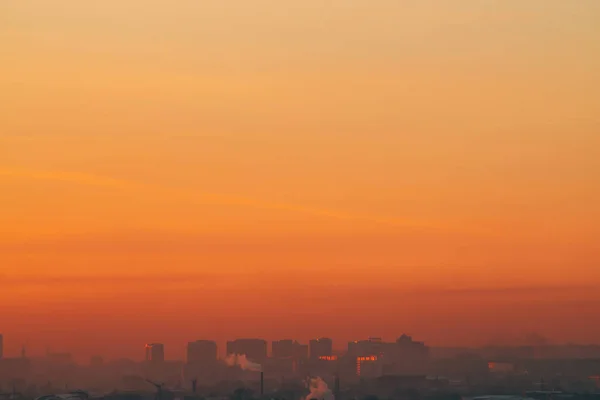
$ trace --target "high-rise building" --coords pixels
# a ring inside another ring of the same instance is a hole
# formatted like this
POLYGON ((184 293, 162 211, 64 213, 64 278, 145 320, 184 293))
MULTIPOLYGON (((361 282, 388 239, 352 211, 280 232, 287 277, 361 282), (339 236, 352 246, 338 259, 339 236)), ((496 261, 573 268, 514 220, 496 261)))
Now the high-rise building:
POLYGON ((333 350, 332 339, 326 338, 320 338, 318 339, 314 339, 309 342, 309 346, 310 358, 317 361, 320 357, 325 357, 333 355, 333 350))
POLYGON ((217 358, 217 346, 216 342, 208 340, 200 340, 188 343, 187 350, 187 364, 212 364, 216 362, 217 358))
POLYGON ((389 353, 392 348, 395 347, 395 343, 387 343, 383 342, 381 338, 372 337, 367 340, 361 340, 349 342, 347 352, 351 357, 366 357, 374 355, 381 356, 381 355, 389 353))
POLYGON ((3 350, 4 352, 3 343, 3 336, 4 335, 0 334, 0 359, 4 358, 3 357, 3 350))
POLYGON ((404 356, 413 357, 427 358, 429 355, 429 347, 422 342, 413 341, 412 337, 404 334, 398 338, 396 342, 399 350, 404 356))
POLYGON ((146 361, 156 363, 160 363, 165 361, 164 345, 159 343, 154 343, 145 345, 146 357, 146 361))
POLYGON ((296 342, 295 341, 294 354, 294 358, 297 360, 303 360, 308 359, 309 355, 309 348, 308 344, 303 344, 296 342))
POLYGON ((294 359, 299 360, 308 358, 308 346, 302 344, 297 341, 289 339, 274 341, 272 343, 272 357, 278 359, 294 359))
POLYGON ((373 356, 357 357, 356 360, 356 375, 359 377, 368 377, 372 378, 382 376, 382 365, 378 357, 374 355, 373 356))
POLYGON ((290 339, 284 339, 286 340, 272 341, 272 357, 281 359, 282 358, 292 358, 294 355, 294 341, 290 339))
POLYGON ((227 342, 227 354, 244 354, 249 359, 255 362, 262 363, 267 357, 267 342, 262 339, 239 339, 227 342))
POLYGON ((422 342, 415 341, 409 336, 404 334, 397 339, 390 351, 386 353, 385 369, 387 374, 423 374, 427 371, 429 360, 429 347, 422 342))

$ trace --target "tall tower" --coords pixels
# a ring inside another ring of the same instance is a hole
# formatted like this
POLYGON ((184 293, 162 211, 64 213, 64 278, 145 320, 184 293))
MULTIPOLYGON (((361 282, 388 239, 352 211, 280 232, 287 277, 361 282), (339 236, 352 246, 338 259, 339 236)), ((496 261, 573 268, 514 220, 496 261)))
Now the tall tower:
POLYGON ((146 357, 146 361, 157 363, 161 363, 165 361, 164 345, 159 343, 153 343, 145 345, 146 357))
POLYGON ((216 363, 217 359, 217 346, 216 342, 207 340, 200 340, 188 343, 187 350, 187 364, 204 364, 211 365, 216 363))
POLYGON ((248 338, 244 339, 237 339, 233 341, 228 341, 226 350, 228 355, 233 354, 243 354, 247 356, 247 358, 254 362, 263 363, 267 357, 267 342, 262 339, 251 339, 248 338))
POLYGON ((309 345, 309 355, 312 360, 317 360, 321 357, 332 356, 333 350, 332 339, 328 338, 319 338, 317 339, 310 340, 309 345))

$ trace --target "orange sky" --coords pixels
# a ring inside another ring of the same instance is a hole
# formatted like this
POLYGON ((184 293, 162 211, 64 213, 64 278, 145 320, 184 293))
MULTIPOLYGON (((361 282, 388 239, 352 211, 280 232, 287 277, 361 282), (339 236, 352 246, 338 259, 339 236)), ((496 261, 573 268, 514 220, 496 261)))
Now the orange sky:
POLYGON ((600 283, 600 26, 600 4, 595 0, 545 0, 489 2, 474 0, 401 2, 389 0, 305 1, 293 5, 273 0, 191 1, 107 0, 102 2, 9 0, 0 3, 0 218, 0 313, 8 354, 15 354, 24 342, 37 355, 46 348, 73 351, 83 358, 95 353, 140 357, 146 341, 165 341, 170 357, 180 357, 187 340, 247 336, 308 338, 328 334, 339 342, 375 334, 390 340, 404 331, 435 345, 480 344, 537 330, 557 341, 594 342, 600 335, 597 313, 600 297, 593 288, 600 283))

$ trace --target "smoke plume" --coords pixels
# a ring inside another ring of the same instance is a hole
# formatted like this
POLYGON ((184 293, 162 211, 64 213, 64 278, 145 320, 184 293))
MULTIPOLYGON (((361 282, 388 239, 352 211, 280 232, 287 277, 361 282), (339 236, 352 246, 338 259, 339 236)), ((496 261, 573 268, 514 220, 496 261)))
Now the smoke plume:
POLYGON ((318 399, 319 400, 335 400, 334 396, 325 381, 319 377, 314 378, 310 378, 307 383, 310 392, 304 400, 318 399))
POLYGON ((225 364, 229 366, 239 366, 241 369, 249 371, 262 372, 262 366, 247 359, 247 356, 244 354, 229 354, 224 360, 225 364))

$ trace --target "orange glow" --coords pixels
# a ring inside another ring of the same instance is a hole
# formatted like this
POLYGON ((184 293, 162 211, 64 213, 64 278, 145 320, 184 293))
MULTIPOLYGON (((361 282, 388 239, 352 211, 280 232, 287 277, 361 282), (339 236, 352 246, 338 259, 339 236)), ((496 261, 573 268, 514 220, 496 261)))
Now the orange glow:
POLYGON ((356 374, 357 376, 361 376, 361 367, 364 362, 373 362, 378 360, 378 357, 374 355, 370 356, 365 356, 357 357, 356 360, 356 374))
POLYGON ((378 359, 378 357, 374 355, 372 356, 367 356, 357 357, 357 362, 375 361, 379 360, 378 359))
POLYGON ((334 361, 338 360, 338 356, 336 355, 332 355, 330 356, 321 356, 320 355, 319 360, 330 361, 334 361))
POLYGON ((167 359, 185 358, 185 344, 199 337, 216 340, 222 354, 227 340, 237 337, 292 338, 304 343, 316 337, 332 337, 336 351, 357 338, 380 337, 391 343, 404 331, 431 346, 485 345, 498 342, 521 343, 528 332, 539 332, 555 343, 591 343, 599 341, 600 229, 600 57, 599 2, 548 0, 535 10, 525 1, 484 2, 477 0, 435 3, 390 0, 322 1, 166 1, 150 0, 81 1, 0 0, 0 7, 0 111, 0 311, 6 356, 18 356, 24 342, 31 356, 44 355, 47 347, 86 360, 92 357, 144 359, 144 343, 163 343, 167 359))

